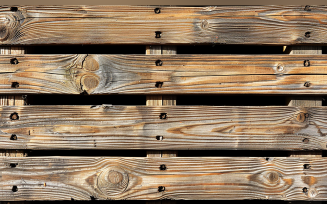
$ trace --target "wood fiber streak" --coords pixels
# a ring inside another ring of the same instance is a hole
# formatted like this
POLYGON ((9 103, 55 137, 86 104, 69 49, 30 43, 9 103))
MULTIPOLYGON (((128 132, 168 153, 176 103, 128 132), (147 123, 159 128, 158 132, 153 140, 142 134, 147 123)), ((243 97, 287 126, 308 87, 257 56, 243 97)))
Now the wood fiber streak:
POLYGON ((125 55, 9 55, 0 57, 0 93, 5 94, 37 94, 41 93, 74 94, 86 93, 91 94, 144 94, 148 95, 155 94, 211 94, 215 93, 226 94, 322 94, 327 93, 327 58, 323 55, 233 55, 125 55), (18 60, 19 64, 10 64, 10 60, 14 58, 18 60), (304 66, 304 60, 309 60, 310 66, 304 66), (155 65, 158 60, 163 61, 161 66, 155 65), (13 88, 12 83, 19 83, 19 87, 13 88), (307 82, 309 86, 303 86, 307 82))
POLYGON ((210 149, 215 150, 326 150, 327 138, 327 107, 236 107, 226 106, 222 107, 202 106, 179 106, 175 107, 165 106, 158 107, 142 106, 104 106, 48 106, 0 107, 0 149, 108 149, 113 149, 182 150, 210 149), (9 116, 17 112, 19 120, 11 120, 9 116), (17 136, 17 140, 10 140, 13 133, 17 136), (166 113, 166 119, 160 119, 160 115, 166 113))
POLYGON ((11 7, 5 6, 0 7, 0 45, 11 45, 64 44, 188 44, 192 43, 205 44, 257 44, 282 45, 305 44, 326 44, 327 40, 327 6, 310 6, 310 11, 306 11, 304 6, 216 6, 194 7, 177 7, 161 6, 161 13, 157 14, 153 11, 158 6, 114 6, 110 5, 92 6, 64 5, 66 6, 19 6, 17 12, 10 11, 11 7), (161 31, 161 38, 155 38, 155 31, 161 31))
POLYGON ((323 158, 258 158, 236 157, 210 158, 193 157, 187 158, 158 158, 72 157, 53 157, 27 158, 0 158, 2 176, 0 178, 0 199, 10 201, 33 200, 91 200, 91 197, 100 200, 118 200, 122 199, 133 200, 148 200, 161 199, 184 200, 235 200, 254 199, 277 200, 327 200, 327 174, 326 170, 327 160, 323 158), (159 170, 160 164, 166 164, 167 170, 159 170), (165 187, 165 191, 158 192, 159 185, 165 187), (16 168, 10 168, 10 163, 16 163, 16 168), (309 164, 311 169, 304 169, 304 164, 309 164), (17 192, 12 192, 13 186, 17 186, 17 192), (303 192, 304 187, 309 191, 303 192))

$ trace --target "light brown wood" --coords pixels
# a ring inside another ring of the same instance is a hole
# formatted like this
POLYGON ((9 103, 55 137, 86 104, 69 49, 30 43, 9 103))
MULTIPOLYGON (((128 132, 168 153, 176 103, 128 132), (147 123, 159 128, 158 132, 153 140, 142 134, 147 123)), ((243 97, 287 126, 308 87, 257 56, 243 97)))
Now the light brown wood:
POLYGON ((151 200, 160 199, 183 200, 246 200, 250 199, 279 200, 293 200, 322 201, 327 200, 326 186, 327 176, 326 172, 327 158, 297 158, 293 157, 279 158, 264 158, 230 157, 216 158, 208 157, 204 158, 198 157, 155 158, 93 157, 50 157, 32 158, 0 158, 1 166, 0 199, 9 201, 32 200, 89 200, 93 199, 100 200, 151 200), (165 165, 166 170, 160 170, 160 165, 165 165), (13 163, 17 167, 9 167, 13 163), (308 165, 308 169, 303 168, 308 165))
POLYGON ((207 55, 19 55, 2 55, 0 59, 0 92, 4 94, 39 94, 43 93, 70 94, 79 94, 83 93, 96 94, 133 94, 156 95, 185 94, 303 94, 323 95, 327 93, 327 59, 325 55, 207 55), (10 60, 14 57, 18 60, 19 64, 10 64, 10 60), (162 66, 156 66, 157 59, 163 62, 162 66), (305 60, 310 60, 310 66, 303 65, 305 60), (15 82, 20 84, 17 88, 11 87, 15 82), (308 87, 304 86, 308 82, 308 87))
MULTIPOLYGON (((298 106, 307 107, 322 106, 322 97, 308 96, 302 97, 304 96, 296 97, 292 96, 287 99, 288 100, 287 104, 290 106, 298 106)), ((316 55, 322 54, 322 47, 316 46, 290 46, 288 52, 292 55, 313 55, 318 54, 316 55)), ((322 151, 308 151, 306 152, 289 152, 289 156, 294 157, 321 157, 322 155, 322 151)), ((306 64, 311 66, 311 64, 309 61, 304 64, 306 64)))
POLYGON ((281 45, 308 44, 325 44, 327 37, 325 26, 325 20, 327 16, 327 6, 310 6, 310 11, 306 10, 305 5, 285 6, 222 6, 182 7, 160 6, 160 14, 153 11, 159 6, 125 6, 103 5, 95 6, 75 5, 65 6, 18 6, 16 11, 11 11, 11 6, 1 6, 0 11, 0 24, 2 28, 0 35, 0 44, 5 45, 65 44, 155 44, 159 45, 166 44, 188 44, 192 43, 203 44, 258 44, 281 45))
POLYGON ((167 150, 195 150, 199 149, 216 150, 326 150, 327 138, 327 107, 292 107, 288 106, 272 107, 267 106, 259 107, 215 106, 109 106, 34 106, 13 107, 5 106, 0 107, 0 149, 97 149, 116 150, 120 149, 167 150), (16 112, 19 120, 13 120, 9 117, 16 112), (17 136, 16 140, 10 139, 13 134, 17 136))

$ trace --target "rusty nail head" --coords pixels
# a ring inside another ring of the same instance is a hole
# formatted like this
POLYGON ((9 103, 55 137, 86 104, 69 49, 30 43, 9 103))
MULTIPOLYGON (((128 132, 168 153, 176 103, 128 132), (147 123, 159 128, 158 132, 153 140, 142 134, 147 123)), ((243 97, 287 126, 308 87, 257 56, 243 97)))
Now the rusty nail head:
POLYGON ((161 170, 166 170, 167 168, 165 164, 161 164, 159 168, 161 170))
POLYGON ((18 120, 19 118, 18 113, 15 112, 11 114, 10 117, 11 120, 18 120))
POLYGON ((302 189, 304 193, 305 193, 309 190, 305 187, 302 189))
POLYGON ((304 9, 306 11, 311 11, 310 6, 308 5, 306 5, 304 9))
POLYGON ((308 142, 309 144, 309 140, 310 139, 307 138, 303 139, 303 142, 307 144, 308 142))
POLYGON ((306 87, 310 87, 311 83, 309 82, 305 82, 304 85, 306 87))
POLYGON ((10 63, 13 64, 18 64, 19 63, 17 59, 16 58, 12 58, 11 60, 10 58, 10 63))
POLYGON ((10 140, 17 140, 17 135, 16 134, 12 134, 10 138, 10 140))
POLYGON ((160 60, 158 60, 155 62, 156 66, 162 66, 163 64, 164 63, 160 60))
POLYGON ((154 12, 157 14, 161 13, 161 9, 160 8, 156 8, 155 7, 154 12))
POLYGON ((161 33, 162 35, 161 31, 155 31, 155 38, 161 38, 161 33))
POLYGON ((304 165, 304 169, 310 169, 311 167, 311 165, 309 164, 304 164, 303 167, 304 165))
POLYGON ((161 118, 159 119, 167 119, 167 113, 161 113, 159 117, 161 118))
POLYGON ((309 67, 310 65, 310 60, 304 60, 304 65, 305 67, 309 67))
POLYGON ((307 38, 311 37, 311 34, 310 36, 311 32, 306 32, 305 35, 306 39, 307 38))
POLYGON ((162 192, 165 191, 165 187, 163 186, 159 186, 158 188, 158 192, 162 192))

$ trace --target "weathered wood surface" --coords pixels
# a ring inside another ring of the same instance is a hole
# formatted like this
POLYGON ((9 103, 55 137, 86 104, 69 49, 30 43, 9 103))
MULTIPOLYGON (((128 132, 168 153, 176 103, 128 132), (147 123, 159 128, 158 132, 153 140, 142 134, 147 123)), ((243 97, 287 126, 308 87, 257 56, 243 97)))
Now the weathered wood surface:
POLYGON ((110 5, 92 6, 64 6, 26 6, 12 7, 4 6, 0 7, 0 44, 6 45, 67 44, 187 44, 191 43, 204 44, 271 44, 278 45, 327 43, 326 23, 327 13, 327 6, 216 6, 194 7, 144 6, 114 6, 110 5), (160 13, 155 13, 155 8, 160 8, 160 13), (161 31, 161 36, 155 36, 157 31, 161 31))
POLYGON ((325 55, 223 55, 12 55, 8 56, 0 56, 0 94, 30 94, 45 93, 78 94, 84 93, 93 94, 144 94, 148 95, 155 94, 210 94, 214 93, 225 94, 247 93, 264 94, 327 94, 327 59, 325 55), (155 63, 159 60, 163 63, 160 67, 155 63), (19 64, 10 64, 15 58, 19 64))
POLYGON ((104 106, 40 106, 10 107, 6 106, 0 107, 0 149, 138 149, 161 150, 216 149, 231 150, 229 149, 258 150, 325 150, 327 142, 327 107, 312 107, 308 108, 302 107, 239 107, 225 106, 221 107, 205 106, 163 106, 159 107, 141 106, 104 106), (11 138, 15 135, 16 139, 11 138))
POLYGON ((177 158, 156 158, 76 157, 54 157, 26 158, 1 158, 0 199, 9 201, 30 200, 90 200, 94 199, 103 200, 116 200, 120 199, 135 200, 145 199, 150 200, 158 199, 217 200, 233 200, 256 199, 279 200, 327 200, 326 185, 327 179, 326 168, 327 158, 260 158, 232 157, 214 158, 210 157, 204 158, 199 157, 177 158), (166 170, 160 170, 160 165, 165 165, 166 170), (159 187, 163 187, 164 191, 159 192, 159 187))

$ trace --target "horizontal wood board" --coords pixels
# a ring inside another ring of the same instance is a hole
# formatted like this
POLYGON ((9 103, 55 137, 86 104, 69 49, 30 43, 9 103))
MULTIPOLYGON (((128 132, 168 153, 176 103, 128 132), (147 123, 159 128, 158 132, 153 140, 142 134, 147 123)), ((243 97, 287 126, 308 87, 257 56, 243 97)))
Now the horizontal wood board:
POLYGON ((278 45, 309 44, 326 44, 327 40, 326 22, 327 16, 327 6, 321 6, 229 6, 180 7, 160 6, 114 6, 110 5, 92 6, 64 5, 66 6, 0 6, 0 45, 30 45, 53 44, 193 44, 255 44, 278 45), (156 32, 161 32, 160 38, 156 38, 156 32), (154 12, 157 7, 161 11, 154 12))
POLYGON ((179 158, 155 158, 77 157, 59 157, 19 158, 0 158, 1 169, 0 186, 0 199, 8 201, 37 200, 147 200, 161 199, 182 200, 245 200, 252 199, 275 200, 327 200, 326 184, 327 180, 326 169, 327 158, 302 158, 298 157, 278 158, 262 158, 232 157, 214 158, 210 157, 204 158, 199 157, 179 158))
POLYGON ((256 107, 222 106, 178 106, 174 107, 164 106, 159 107, 143 106, 128 106, 94 105, 92 106, 23 106, 19 107, 9 106, 0 106, 0 149, 42 149, 47 150, 96 149, 115 150, 119 149, 132 150, 138 149, 157 150, 195 150, 199 149, 208 150, 326 150, 327 140, 327 107, 275 107, 268 106, 256 107))
POLYGON ((278 94, 327 94, 327 57, 323 55, 202 55, 86 55, 14 55, 0 56, 0 94, 142 94, 146 95, 157 94, 278 94))

